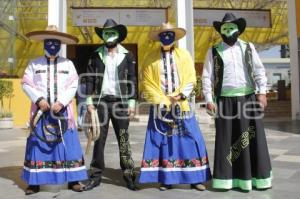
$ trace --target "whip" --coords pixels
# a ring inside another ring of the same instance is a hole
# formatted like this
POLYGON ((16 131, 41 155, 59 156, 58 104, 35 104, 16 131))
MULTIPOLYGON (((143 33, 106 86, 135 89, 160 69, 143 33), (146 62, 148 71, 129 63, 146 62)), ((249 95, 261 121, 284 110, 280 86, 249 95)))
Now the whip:
POLYGON ((32 131, 35 136, 42 141, 46 143, 58 143, 62 141, 63 141, 63 145, 64 143, 63 136, 66 131, 68 127, 68 123, 67 119, 61 112, 55 113, 53 119, 58 121, 57 122, 56 124, 50 123, 47 124, 47 117, 51 116, 51 112, 49 111, 44 112, 40 110, 37 110, 32 119, 30 125, 32 131), (37 130, 37 126, 38 122, 41 122, 42 127, 42 131, 40 134, 37 130), (54 129, 55 130, 50 130, 49 126, 54 129))

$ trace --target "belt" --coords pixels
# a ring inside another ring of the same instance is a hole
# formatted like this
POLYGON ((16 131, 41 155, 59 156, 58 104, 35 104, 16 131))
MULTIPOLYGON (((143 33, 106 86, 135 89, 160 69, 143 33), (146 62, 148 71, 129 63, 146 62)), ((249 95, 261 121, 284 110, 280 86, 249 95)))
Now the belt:
POLYGON ((121 98, 113 95, 106 95, 100 99, 102 100, 100 101, 112 102, 121 101, 121 98))

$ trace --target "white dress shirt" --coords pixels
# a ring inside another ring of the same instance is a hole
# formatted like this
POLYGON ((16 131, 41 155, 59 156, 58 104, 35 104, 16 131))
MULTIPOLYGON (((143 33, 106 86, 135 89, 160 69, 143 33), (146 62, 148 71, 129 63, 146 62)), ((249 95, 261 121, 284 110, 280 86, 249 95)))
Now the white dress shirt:
MULTIPOLYGON (((224 65, 223 82, 222 86, 222 90, 243 88, 248 87, 252 87, 247 67, 244 62, 245 61, 244 56, 245 50, 244 52, 243 44, 245 47, 245 42, 239 39, 232 47, 223 42, 220 44, 224 46, 223 47, 222 55, 221 55, 224 65)), ((206 102, 213 102, 212 91, 214 80, 214 66, 212 52, 212 48, 210 48, 207 53, 202 76, 203 93, 205 97, 206 102)), ((265 73, 265 69, 253 44, 251 42, 250 45, 252 51, 253 71, 254 79, 256 86, 256 91, 262 94, 266 94, 266 89, 267 79, 265 73)))
POLYGON ((114 52, 109 53, 107 48, 105 47, 104 55, 103 60, 105 65, 105 69, 104 74, 102 86, 102 94, 103 96, 108 95, 112 95, 120 97, 121 95, 119 86, 118 71, 118 67, 125 57, 125 54, 119 52, 119 46, 118 44, 116 51, 114 52))
POLYGON ((111 56, 107 54, 107 51, 105 51, 105 58, 104 56, 105 62, 105 68, 102 91, 103 95, 110 95, 119 96, 118 90, 116 87, 116 79, 117 72, 116 74, 117 66, 117 53, 116 53, 112 55, 111 56))

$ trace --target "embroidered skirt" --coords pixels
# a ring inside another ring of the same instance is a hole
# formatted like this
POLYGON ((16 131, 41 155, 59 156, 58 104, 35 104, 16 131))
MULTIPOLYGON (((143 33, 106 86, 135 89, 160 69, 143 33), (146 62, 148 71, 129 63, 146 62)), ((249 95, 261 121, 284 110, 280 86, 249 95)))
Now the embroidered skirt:
MULTIPOLYGON (((23 170, 21 177, 27 184, 31 185, 54 184, 62 184, 68 182, 84 180, 88 178, 86 168, 84 165, 84 161, 77 130, 68 128, 63 136, 63 141, 56 143, 48 143, 41 141, 32 131, 27 139, 24 165, 23 170)), ((57 126, 58 124, 57 120, 55 120, 49 115, 46 116, 45 121, 39 120, 36 129, 36 133, 41 136, 54 136, 45 134, 42 123, 46 121, 48 125, 57 126)))
POLYGON ((150 111, 150 112, 144 148, 144 151, 139 182, 142 183, 152 183, 175 184, 195 184, 205 182, 211 179, 211 175, 209 165, 207 153, 204 141, 199 127, 194 115, 189 116, 189 118, 184 119, 183 123, 186 130, 183 134, 178 133, 171 136, 164 135, 162 132, 167 132, 172 130, 171 127, 164 122, 158 119, 154 119, 153 106, 150 111))
POLYGON ((272 171, 265 133, 262 121, 262 115, 257 111, 258 105, 255 105, 256 99, 254 94, 238 97, 221 97, 217 100, 218 108, 218 114, 216 120, 216 130, 215 153, 214 162, 213 183, 213 187, 219 189, 226 189, 239 188, 246 191, 251 190, 253 186, 259 189, 271 188, 272 171))

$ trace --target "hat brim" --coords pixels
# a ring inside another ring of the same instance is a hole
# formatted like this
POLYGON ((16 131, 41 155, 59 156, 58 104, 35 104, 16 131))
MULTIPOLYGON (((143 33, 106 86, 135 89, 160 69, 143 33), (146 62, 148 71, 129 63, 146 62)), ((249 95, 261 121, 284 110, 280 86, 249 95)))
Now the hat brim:
POLYGON ((66 44, 74 44, 78 43, 79 39, 76 37, 66 33, 53 31, 49 31, 45 30, 46 31, 33 31, 26 34, 26 36, 30 39, 38 41, 42 41, 46 39, 56 39, 61 41, 61 43, 66 44))
POLYGON ((214 20, 213 25, 216 31, 220 33, 221 31, 221 26, 225 23, 233 23, 237 25, 240 33, 241 34, 245 31, 246 25, 246 20, 243 18, 239 18, 233 21, 224 21, 226 22, 215 21, 214 20))
POLYGON ((123 24, 118 24, 118 25, 111 27, 99 28, 101 27, 95 27, 95 31, 98 36, 103 40, 102 34, 104 29, 112 29, 117 30, 119 34, 118 43, 121 43, 124 39, 125 41, 125 39, 127 35, 127 30, 126 26, 122 25, 123 24))
POLYGON ((151 31, 149 34, 149 39, 156 41, 159 41, 160 40, 159 35, 160 33, 169 31, 173 31, 175 34, 175 41, 179 40, 180 39, 186 35, 186 30, 182 28, 169 28, 171 29, 155 30, 151 31))

